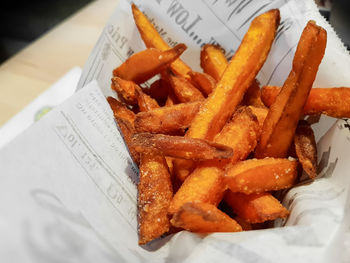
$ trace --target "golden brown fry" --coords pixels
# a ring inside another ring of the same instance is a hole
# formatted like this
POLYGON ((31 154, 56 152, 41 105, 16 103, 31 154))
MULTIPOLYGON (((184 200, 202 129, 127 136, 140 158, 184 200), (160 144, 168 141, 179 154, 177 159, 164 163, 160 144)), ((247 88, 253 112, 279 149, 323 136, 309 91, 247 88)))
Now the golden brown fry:
POLYGON ((170 84, 175 95, 179 102, 183 103, 187 102, 191 102, 195 101, 204 100, 204 97, 202 93, 195 87, 190 83, 190 81, 185 78, 178 76, 173 75, 170 72, 168 76, 170 84))
POLYGON ((138 85, 132 81, 122 79, 118 77, 113 77, 112 79, 112 83, 111 88, 115 91, 117 92, 119 98, 126 103, 130 105, 136 105, 138 101, 137 102, 138 97, 137 88, 138 90, 138 85))
MULTIPOLYGON (((132 3, 132 11, 135 23, 141 36, 147 48, 155 48, 164 51, 169 49, 170 47, 160 36, 155 28, 152 24, 140 10, 132 3)), ((191 71, 191 68, 178 58, 171 64, 171 68, 173 72, 180 76, 187 77, 189 72, 191 71)))
POLYGON ((165 81, 162 79, 158 79, 151 84, 149 88, 143 88, 142 91, 146 94, 155 99, 158 101, 165 101, 168 95, 169 91, 169 85, 166 85, 165 81))
POLYGON ((218 82, 220 79, 228 64, 228 63, 221 48, 218 46, 210 44, 205 44, 202 48, 200 56, 200 64, 202 68, 205 73, 211 76, 218 82))
POLYGON ((296 154, 303 168, 312 180, 317 176, 317 148, 315 138, 313 131, 311 127, 307 121, 301 120, 298 124, 295 134, 294 138, 294 142, 296 154))
POLYGON ((257 117, 259 124, 259 125, 262 130, 263 124, 264 122, 268 113, 268 109, 266 108, 250 106, 247 107, 250 108, 253 114, 257 117))
MULTIPOLYGON (((350 118, 350 88, 342 87, 336 88, 313 88, 311 89, 305 105, 303 109, 303 114, 307 115, 320 114, 324 114, 332 117, 339 118, 350 118)), ((261 91, 262 99, 263 103, 268 107, 272 105, 280 91, 280 88, 275 86, 264 86, 261 91)))
POLYGON ((225 159, 232 157, 234 151, 230 147, 220 144, 200 139, 196 139, 179 136, 173 136, 160 134, 142 133, 137 133, 132 138, 132 143, 134 148, 139 152, 157 152, 162 154, 162 155, 179 158, 197 160, 225 159))
MULTIPOLYGON (((223 170, 228 163, 235 163, 246 158, 251 151, 255 148, 259 134, 259 125, 255 117, 248 108, 243 108, 236 112, 232 119, 215 138, 214 142, 223 144, 233 148, 235 152, 233 157, 229 160, 213 161, 209 161, 203 162, 197 166, 193 172, 189 175, 175 195, 169 208, 169 213, 175 213, 185 202, 203 202, 217 205, 221 200, 223 194, 226 188, 223 182, 223 170)), ((178 179, 182 180, 185 178, 180 178, 178 179)))
POLYGON ((223 232, 235 232, 242 231, 241 226, 233 219, 221 211, 213 205, 204 203, 188 202, 190 203, 185 203, 173 217, 171 220, 171 224, 176 227, 178 227, 194 232, 200 233, 223 232))
POLYGON ((198 100, 197 102, 185 103, 167 107, 163 107, 147 112, 137 113, 135 121, 135 129, 139 132, 146 132, 168 134, 176 134, 182 131, 189 126, 195 115, 198 111, 201 104, 198 100))
POLYGON ((214 78, 209 75, 205 73, 195 72, 190 72, 189 74, 191 78, 192 83, 194 83, 197 88, 207 97, 215 88, 216 82, 214 78))
POLYGON ((138 87, 136 91, 137 95, 137 100, 139 108, 141 112, 146 112, 154 109, 159 108, 159 106, 156 100, 152 98, 148 95, 146 94, 138 87))
POLYGON ((326 45, 327 35, 325 30, 317 25, 313 22, 309 22, 302 33, 293 61, 292 69, 279 94, 276 99, 275 103, 271 105, 269 112, 264 123, 262 135, 255 154, 256 158, 272 157, 281 158, 285 157, 293 139, 295 130, 307 98, 317 73, 318 67, 323 57, 326 45))
POLYGON ((228 168, 225 173, 225 181, 229 188, 233 192, 241 192, 246 194, 266 192, 288 188, 292 186, 297 176, 297 160, 291 161, 287 159, 266 158, 264 159, 253 159, 242 161, 228 168))
POLYGON ((278 9, 273 9, 255 18, 252 22, 238 49, 217 85, 215 89, 202 105, 200 110, 193 121, 186 135, 189 137, 212 140, 216 134, 220 131, 228 119, 236 109, 238 105, 241 101, 246 90, 250 86, 256 75, 264 63, 270 50, 280 18, 278 9))
POLYGON ((138 186, 138 207, 139 215, 138 213, 139 231, 139 244, 145 244, 150 241, 161 236, 163 234, 169 231, 170 223, 167 214, 168 207, 173 194, 169 171, 165 160, 163 156, 152 154, 141 154, 140 171, 140 180, 138 186))
POLYGON ((135 133, 134 122, 135 118, 135 114, 130 110, 123 104, 115 99, 111 97, 108 97, 107 100, 114 114, 114 116, 122 133, 122 135, 127 146, 131 156, 135 163, 139 164, 140 160, 140 155, 134 148, 131 143, 131 138, 134 133, 135 133))
POLYGON ((113 75, 121 78, 127 80, 131 80, 138 84, 143 82, 156 75, 162 71, 169 67, 170 63, 177 59, 184 51, 187 48, 185 44, 178 44, 173 48, 163 51, 154 48, 150 48, 135 54, 130 57, 123 63, 120 66, 113 70, 113 75))
POLYGON ((252 106, 265 108, 265 106, 261 99, 261 93, 259 84, 256 79, 253 82, 248 89, 244 97, 243 101, 245 105, 252 105, 252 106))
POLYGON ((246 221, 250 223, 260 223, 269 220, 273 220, 277 218, 286 218, 289 214, 288 210, 282 206, 280 202, 270 194, 268 193, 252 194, 248 195, 241 193, 234 193, 230 191, 227 191, 224 198, 227 203, 231 206, 235 213, 246 221))
POLYGON ((222 199, 225 189, 226 189, 223 180, 223 174, 224 172, 221 167, 217 166, 217 161, 213 163, 212 161, 206 161, 198 167, 188 176, 174 196, 172 200, 168 210, 169 214, 173 214, 177 212, 181 207, 181 206, 187 202, 198 202, 209 203, 217 206, 222 199))

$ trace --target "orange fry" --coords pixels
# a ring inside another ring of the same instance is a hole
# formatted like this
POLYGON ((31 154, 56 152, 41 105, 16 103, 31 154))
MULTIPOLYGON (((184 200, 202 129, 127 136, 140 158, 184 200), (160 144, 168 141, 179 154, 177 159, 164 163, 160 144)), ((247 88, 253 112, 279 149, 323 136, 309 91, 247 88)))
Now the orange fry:
POLYGON ((138 186, 138 210, 139 212, 138 216, 139 228, 139 244, 145 244, 150 241, 161 236, 163 234, 169 231, 170 223, 167 214, 168 207, 172 197, 172 186, 167 164, 163 156, 152 154, 141 154, 140 168, 140 180, 138 186))
POLYGON ((168 134, 176 134, 183 131, 189 126, 195 115, 198 111, 201 104, 201 101, 196 101, 198 102, 184 103, 166 107, 163 107, 146 112, 141 112, 136 115, 135 124, 135 129, 139 132, 146 132, 168 134))
POLYGON ((168 76, 170 84, 175 95, 179 102, 183 103, 187 102, 191 102, 201 100, 205 99, 204 98, 203 94, 195 87, 190 83, 190 81, 185 78, 178 76, 172 75, 174 74, 169 73, 168 76))
POLYGON ((326 45, 326 31, 322 28, 318 26, 313 22, 309 22, 302 33, 293 61, 292 69, 279 94, 276 99, 275 103, 271 105, 267 116, 264 123, 262 135, 255 154, 256 158, 272 157, 281 158, 285 157, 293 139, 296 127, 311 88, 317 73, 318 67, 323 57, 326 45))
POLYGON ((280 202, 270 194, 266 193, 252 194, 248 195, 241 193, 234 193, 228 190, 225 195, 224 199, 231 207, 237 215, 246 221, 250 223, 260 223, 269 220, 273 220, 277 218, 286 218, 289 214, 288 210, 282 206, 280 202))
POLYGON ((278 9, 273 9, 255 18, 252 22, 238 49, 214 90, 211 94, 205 101, 192 123, 186 135, 189 137, 205 139, 211 140, 222 128, 228 119, 236 109, 238 105, 241 101, 245 92, 254 80, 256 75, 264 63, 270 50, 280 18, 278 9))
POLYGON ((159 108, 159 106, 156 100, 152 98, 149 95, 145 94, 138 86, 137 93, 137 100, 139 108, 141 112, 146 112, 154 109, 159 108))
POLYGON ((205 73, 195 72, 190 72, 189 74, 191 78, 191 80, 200 91, 207 97, 215 88, 216 82, 214 78, 209 75, 205 73))
POLYGON ((233 219, 221 211, 213 205, 204 203, 188 202, 190 203, 185 203, 173 217, 171 220, 171 224, 176 227, 178 227, 194 232, 200 233, 223 232, 235 232, 242 231, 242 227, 233 219))
MULTIPOLYGON (((350 118, 350 88, 342 87, 336 88, 313 88, 311 89, 305 105, 303 109, 303 114, 307 115, 318 114, 324 114, 332 117, 339 118, 350 118)), ((264 86, 262 89, 262 99, 264 104, 269 107, 273 104, 276 98, 280 91, 280 88, 275 86, 264 86)))
POLYGON ((317 174, 317 148, 315 138, 313 131, 311 127, 307 121, 301 120, 298 124, 295 134, 294 138, 294 142, 296 154, 303 168, 310 178, 314 179, 317 174))
POLYGON ((163 79, 158 79, 151 84, 149 88, 144 88, 141 90, 145 93, 158 101, 165 101, 168 95, 169 89, 169 85, 167 85, 163 79))
POLYGON ((131 156, 135 163, 139 164, 140 160, 140 155, 134 148, 131 143, 131 138, 134 133, 135 133, 134 122, 135 118, 135 114, 130 110, 123 104, 115 99, 111 97, 108 97, 107 100, 114 114, 114 116, 122 133, 122 135, 127 146, 131 156))
POLYGON ((295 181, 297 174, 297 161, 291 161, 287 159, 267 158, 263 159, 251 159, 240 162, 227 169, 225 173, 225 181, 229 188, 233 192, 241 192, 247 194, 264 192, 278 190, 291 187, 295 181))
POLYGON ((204 72, 212 77, 218 82, 220 79, 228 64, 228 63, 221 48, 218 46, 210 44, 207 44, 202 47, 200 57, 200 64, 204 72))
POLYGON ((253 114, 257 117, 259 124, 259 125, 262 130, 263 124, 264 122, 268 113, 268 109, 266 108, 250 106, 247 107, 250 108, 253 114))
POLYGON ((137 88, 138 90, 138 85, 132 81, 122 79, 118 77, 113 77, 112 79, 112 83, 111 88, 117 93, 119 98, 126 103, 130 105, 135 105, 139 102, 137 102, 138 97, 137 88))
MULTIPOLYGON (((132 11, 135 23, 142 38, 147 48, 155 48, 164 51, 169 49, 170 47, 160 36, 155 28, 152 24, 147 18, 136 6, 137 5, 132 4, 132 11)), ((181 76, 185 77, 189 76, 187 75, 191 70, 191 68, 178 58, 172 64, 171 62, 171 67, 172 71, 181 76)))
POLYGON ((151 151, 158 152, 166 156, 186 159, 199 160, 224 159, 230 158, 233 154, 233 150, 229 147, 224 145, 200 139, 186 138, 187 137, 165 135, 161 134, 141 133, 137 133, 132 138, 132 143, 134 148, 139 152, 149 152, 151 151))
POLYGON ((259 84, 256 79, 253 82, 248 89, 245 95, 243 100, 246 105, 251 105, 257 107, 261 107, 265 108, 265 106, 261 99, 261 93, 259 84))
POLYGON ((234 155, 231 159, 218 161, 209 161, 203 162, 195 168, 195 170, 187 177, 178 179, 182 180, 186 179, 174 197, 169 208, 169 213, 175 213, 185 202, 202 202, 217 205, 221 200, 224 192, 226 188, 223 182, 224 167, 229 163, 235 163, 246 158, 255 147, 260 133, 259 126, 255 116, 251 112, 248 108, 242 108, 236 112, 232 119, 215 138, 214 142, 226 145, 234 149, 234 155))
POLYGON ((154 48, 150 48, 135 54, 130 57, 123 63, 120 66, 113 70, 113 75, 121 78, 127 80, 131 80, 138 84, 143 82, 154 76, 167 68, 170 64, 172 62, 178 58, 184 51, 187 48, 185 44, 178 44, 173 48, 163 51, 154 48))

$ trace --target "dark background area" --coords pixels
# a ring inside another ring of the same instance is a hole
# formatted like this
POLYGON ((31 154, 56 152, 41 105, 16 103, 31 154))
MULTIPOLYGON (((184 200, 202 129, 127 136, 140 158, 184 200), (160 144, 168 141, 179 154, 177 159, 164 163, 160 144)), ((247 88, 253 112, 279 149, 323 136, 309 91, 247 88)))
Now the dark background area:
POLYGON ((92 1, 93 0, 31 0, 25 1, 21 0, 11 1, 6 0, 1 2, 0 21, 0 64, 53 27, 92 1))
MULTIPOLYGON (((0 21, 0 64, 53 27, 92 1, 93 0, 31 0, 25 1, 21 0, 11 1, 6 0, 1 2, 0 21)), ((320 7, 320 11, 331 23, 340 37, 349 49, 350 45, 350 0, 315 0, 320 7)))

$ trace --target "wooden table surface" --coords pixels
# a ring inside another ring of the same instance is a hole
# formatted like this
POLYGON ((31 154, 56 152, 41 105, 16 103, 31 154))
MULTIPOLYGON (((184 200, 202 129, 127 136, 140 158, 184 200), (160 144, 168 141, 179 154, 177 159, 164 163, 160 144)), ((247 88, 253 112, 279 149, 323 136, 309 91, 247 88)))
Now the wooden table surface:
POLYGON ((97 0, 80 10, 72 16, 68 18, 5 62, 0 67, 0 126, 18 112, 72 68, 75 66, 83 67, 103 28, 108 19, 117 5, 118 0, 97 0))

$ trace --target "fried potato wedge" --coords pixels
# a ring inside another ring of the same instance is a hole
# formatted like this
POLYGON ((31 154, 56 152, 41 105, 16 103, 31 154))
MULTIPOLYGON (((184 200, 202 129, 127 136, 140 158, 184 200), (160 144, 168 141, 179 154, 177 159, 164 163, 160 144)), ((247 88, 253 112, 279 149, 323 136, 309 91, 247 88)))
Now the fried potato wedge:
POLYGON ((280 18, 278 9, 273 9, 257 17, 252 21, 247 33, 245 35, 239 48, 230 62, 214 90, 202 105, 200 110, 193 121, 186 135, 189 137, 212 140, 217 133, 222 129, 228 119, 236 109, 238 105, 242 100, 245 92, 254 80, 256 75, 264 63, 270 50, 280 18))
MULTIPOLYGON (((132 11, 135 23, 141 36, 147 48, 155 48, 164 51, 169 49, 170 47, 161 37, 155 28, 152 24, 142 12, 137 8, 135 4, 132 4, 132 11)), ((187 77, 189 72, 191 71, 191 68, 178 58, 170 66, 173 72, 180 76, 187 77)))
POLYGON ((294 138, 294 142, 296 154, 304 170, 309 176, 311 179, 315 179, 317 172, 317 148, 314 133, 311 127, 307 121, 301 120, 298 124, 295 134, 294 138))
POLYGON ((195 139, 186 137, 178 136, 173 136, 160 134, 142 133, 137 133, 132 138, 132 143, 134 148, 139 152, 156 152, 160 153, 165 156, 187 159, 196 160, 226 159, 233 156, 233 151, 230 147, 220 144, 208 141, 201 139, 195 139))
POLYGON ((271 106, 265 120, 261 137, 255 153, 256 158, 272 157, 281 158, 285 157, 293 139, 295 130, 318 70, 319 65, 323 57, 326 45, 327 38, 327 34, 325 30, 314 23, 311 20, 304 29, 300 38, 293 61, 292 69, 280 92, 275 101, 271 106))
POLYGON ((135 163, 139 164, 140 160, 140 155, 134 148, 131 143, 131 138, 132 136, 135 132, 134 124, 135 116, 134 112, 130 110, 123 104, 117 100, 111 97, 108 97, 107 100, 113 112, 115 118, 122 133, 122 135, 127 146, 131 156, 135 163))
POLYGON ((164 157, 156 154, 146 154, 141 154, 140 168, 140 178, 138 186, 138 207, 139 215, 138 213, 139 233, 139 244, 142 245, 156 238, 169 231, 170 223, 167 214, 168 207, 173 194, 171 181, 169 171, 164 157))
POLYGON ((261 107, 265 108, 265 106, 261 99, 261 93, 259 84, 257 80, 255 79, 248 89, 244 97, 243 101, 245 105, 251 105, 257 107, 261 107))
MULTIPOLYGON (((324 114, 332 117, 339 118, 350 118, 350 88, 342 87, 338 87, 336 88, 313 88, 311 89, 305 105, 303 109, 303 114, 308 115, 324 114)), ((262 93, 262 100, 265 105, 269 107, 275 102, 276 98, 280 91, 280 87, 272 86, 264 86, 261 91, 262 93)))
POLYGON ((178 44, 173 48, 163 51, 153 48, 149 48, 143 51, 137 53, 128 58, 125 62, 120 65, 120 66, 113 70, 113 75, 121 78, 127 80, 131 80, 138 84, 143 82, 156 75, 162 71, 169 67, 169 65, 181 55, 185 50, 187 48, 185 44, 178 44))
POLYGON ((136 115, 135 124, 135 128, 137 132, 146 132, 168 134, 177 134, 184 131, 190 124, 200 107, 201 103, 200 100, 196 102, 184 103, 166 107, 163 107, 146 112, 141 112, 136 115))
POLYGON ((253 159, 242 161, 228 168, 225 173, 225 182, 232 192, 239 192, 247 194, 271 191, 283 189, 291 187, 294 183, 297 176, 297 160, 291 161, 287 159, 275 158, 267 158, 263 159, 253 159))
POLYGON ((171 220, 171 224, 176 227, 179 227, 189 231, 200 233, 225 232, 235 232, 242 231, 242 227, 238 223, 223 212, 219 210, 216 206, 210 204, 202 203, 190 202, 184 204, 179 210, 178 212, 174 214, 171 220))
POLYGON ((191 78, 192 83, 194 83, 198 90, 200 90, 205 96, 206 97, 215 89, 216 83, 215 79, 209 75, 205 73, 195 72, 190 72, 189 74, 191 78))
POLYGON ((264 222, 268 220, 273 220, 279 218, 285 218, 289 215, 289 211, 284 207, 281 204, 278 200, 268 193, 251 194, 247 195, 242 193, 234 193, 230 191, 227 191, 224 198, 225 202, 228 203, 237 215, 246 221, 250 223, 259 223, 264 222))
POLYGON ((169 72, 168 77, 169 81, 173 91, 177 99, 180 103, 192 102, 195 101, 204 100, 204 96, 203 95, 196 87, 192 85, 190 81, 185 78, 180 76, 176 76, 169 72))
POLYGON ((184 178, 177 177, 181 180, 186 179, 175 195, 169 208, 169 213, 175 213, 185 202, 202 202, 216 205, 220 202, 226 187, 223 183, 223 175, 226 165, 230 163, 235 163, 246 158, 251 151, 254 150, 258 138, 260 133, 259 125, 255 117, 248 108, 242 108, 235 113, 232 119, 215 138, 214 142, 223 144, 233 148, 235 152, 233 157, 227 160, 214 161, 208 161, 200 163, 188 177, 184 178))
POLYGON ((216 45, 208 44, 207 44, 202 47, 200 55, 200 65, 204 72, 214 78, 217 82, 220 80, 223 73, 226 69, 228 62, 222 50, 222 48, 216 45))

